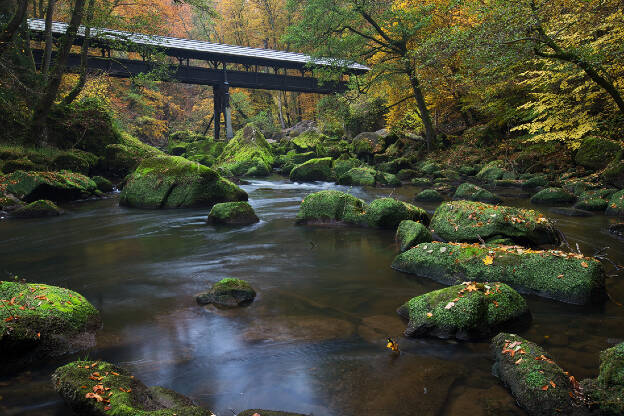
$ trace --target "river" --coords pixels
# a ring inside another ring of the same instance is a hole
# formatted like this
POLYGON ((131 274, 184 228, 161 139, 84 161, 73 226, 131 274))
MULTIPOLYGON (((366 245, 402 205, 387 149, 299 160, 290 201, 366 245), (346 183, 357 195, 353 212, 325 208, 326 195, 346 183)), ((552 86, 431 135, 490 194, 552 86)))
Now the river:
MULTIPOLYGON (((0 271, 5 279, 10 272, 29 281, 63 286, 84 294, 101 312, 104 326, 97 336, 97 348, 0 380, 0 415, 59 416, 71 413, 53 390, 49 376, 55 367, 75 358, 103 359, 126 367, 148 385, 161 385, 179 391, 221 416, 253 407, 333 416, 368 415, 523 415, 511 396, 490 373, 492 362, 487 342, 470 343, 429 339, 405 339, 401 334, 406 324, 395 313, 396 308, 412 297, 443 286, 432 281, 403 274, 389 268, 397 251, 391 231, 341 227, 311 227, 294 225, 299 204, 306 194, 324 189, 346 190, 368 201, 388 194, 409 201, 419 188, 379 189, 347 188, 328 183, 295 185, 277 177, 266 180, 254 180, 244 187, 261 222, 252 226, 237 228, 206 226, 207 210, 142 211, 120 207, 116 198, 76 203, 64 206, 68 215, 50 219, 0 221, 0 271), (259 294, 250 307, 228 310, 198 307, 193 296, 225 276, 247 279, 259 294), (396 358, 385 347, 385 336, 398 337, 402 354, 396 358)), ((612 300, 600 306, 577 307, 528 296, 528 302, 534 318, 532 326, 520 334, 547 349, 561 366, 579 379, 597 376, 600 351, 624 340, 624 308, 615 303, 624 301, 624 278, 609 278, 608 289, 612 300)), ((608 245, 611 259, 624 265, 624 242, 607 233, 607 226, 616 220, 599 214, 587 219, 545 213, 556 220, 570 242, 588 255, 608 245)), ((518 193, 504 194, 504 204, 527 207, 531 204, 518 193)), ((416 203, 431 211, 436 205, 416 203)))

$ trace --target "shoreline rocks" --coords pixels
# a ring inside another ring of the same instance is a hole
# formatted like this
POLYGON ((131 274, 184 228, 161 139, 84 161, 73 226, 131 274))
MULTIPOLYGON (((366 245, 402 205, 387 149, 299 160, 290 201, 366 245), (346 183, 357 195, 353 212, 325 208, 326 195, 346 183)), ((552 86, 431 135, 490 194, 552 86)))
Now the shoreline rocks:
POLYGON ((478 244, 433 242, 420 244, 396 257, 391 267, 399 271, 429 278, 444 284, 451 285, 464 281, 471 280, 482 282, 487 281, 497 281, 505 283, 522 293, 531 294, 567 303, 582 305, 605 300, 606 295, 604 269, 599 261, 572 253, 566 253, 556 250, 531 250, 516 246, 484 247, 478 244))
POLYGON ((20 218, 39 218, 46 217, 59 216, 63 214, 62 210, 52 202, 47 200, 38 200, 15 210, 12 214, 13 217, 20 218))

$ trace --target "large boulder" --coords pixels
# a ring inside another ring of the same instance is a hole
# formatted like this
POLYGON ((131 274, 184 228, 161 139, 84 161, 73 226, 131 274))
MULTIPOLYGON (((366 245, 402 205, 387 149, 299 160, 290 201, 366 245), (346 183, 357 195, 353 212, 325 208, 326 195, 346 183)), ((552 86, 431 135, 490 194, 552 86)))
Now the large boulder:
POLYGON ((18 171, 0 178, 0 192, 11 193, 23 201, 30 202, 45 199, 57 202, 68 201, 85 198, 93 194, 97 188, 96 184, 89 178, 81 174, 67 171, 55 172, 30 172, 18 171))
POLYGON ((360 157, 367 156, 371 156, 376 153, 379 153, 383 151, 384 143, 380 135, 374 132, 363 132, 355 136, 352 142, 354 152, 360 157))
POLYGON ((352 158, 340 158, 334 161, 333 169, 334 171, 334 177, 339 178, 349 171, 354 168, 360 167, 363 163, 358 159, 352 158))
POLYGON ((240 202, 228 202, 215 204, 212 208, 208 216, 207 221, 210 224, 247 225, 259 222, 259 220, 250 204, 247 202, 242 201, 240 202))
POLYGON ((463 281, 472 280, 481 282, 490 281, 499 281, 509 285, 518 291, 572 304, 585 304, 605 300, 605 274, 601 263, 597 260, 572 253, 567 253, 556 250, 541 251, 525 249, 518 246, 482 246, 478 244, 433 242, 420 244, 396 257, 392 264, 393 268, 400 271, 432 279, 445 284, 452 285, 463 281))
POLYGON ((501 199, 489 191, 476 185, 468 183, 462 183, 457 189, 454 195, 453 194, 453 199, 458 200, 463 200, 476 201, 488 203, 493 204, 497 204, 501 202, 501 199))
POLYGON ((310 129, 312 130, 307 130, 300 134, 292 140, 292 144, 295 148, 298 153, 303 153, 312 151, 318 154, 321 149, 323 142, 329 138, 314 129, 310 129))
POLYGON ((380 198, 371 202, 367 208, 363 218, 363 223, 371 227, 379 228, 396 229, 403 220, 410 220, 420 222, 426 225, 429 225, 429 217, 425 210, 408 203, 391 198, 380 198))
POLYGON ((63 211, 56 206, 53 202, 46 200, 38 200, 27 205, 19 208, 14 211, 12 215, 17 218, 38 218, 63 215, 63 211))
POLYGON ((575 156, 575 162, 580 165, 590 169, 598 170, 607 166, 617 152, 622 149, 621 145, 614 141, 597 137, 589 137, 582 142, 575 156))
POLYGON ((606 211, 606 215, 620 216, 624 215, 624 189, 612 195, 608 203, 606 211))
POLYGON ((426 202, 439 202, 443 201, 443 197, 438 191, 431 189, 427 189, 422 191, 415 196, 415 201, 426 202))
POLYGON ((328 181, 332 179, 332 160, 329 156, 325 158, 312 159, 296 166, 290 171, 290 180, 294 182, 328 181))
POLYGON ((403 252, 423 242, 432 242, 432 237, 431 232, 422 223, 409 220, 402 220, 398 227, 395 238, 400 247, 400 251, 403 252))
POLYGON ((41 284, 28 284, 15 281, 0 281, 0 374, 18 370, 31 363, 49 359, 95 346, 95 332, 101 325, 99 312, 80 294, 64 288, 41 284))
POLYGON ((537 245, 544 244, 555 244, 559 242, 559 236, 552 223, 540 213, 535 211, 503 206, 496 206, 478 202, 466 201, 455 201, 441 204, 436 210, 432 219, 430 227, 434 233, 446 241, 464 242, 474 242, 480 239, 486 240, 495 236, 502 236, 510 238, 521 244, 537 245))
POLYGON ((620 150, 615 157, 600 174, 601 179, 606 183, 613 186, 620 188, 624 188, 624 151, 620 150))
POLYGON ((342 175, 338 178, 337 183, 342 185, 363 186, 375 186, 376 182, 376 177, 377 173, 374 168, 366 167, 357 167, 349 170, 342 175))
POLYGON ((56 369, 52 376, 54 388, 76 415, 93 416, 104 416, 108 415, 127 416, 209 416, 212 412, 194 405, 189 398, 171 390, 161 387, 148 387, 125 369, 103 361, 75 361, 56 369))
POLYGON ((433 336, 445 339, 454 338, 465 340, 471 340, 484 338, 496 333, 501 329, 515 324, 526 323, 530 320, 531 316, 524 298, 513 289, 504 283, 493 283, 465 282, 461 284, 437 290, 412 298, 397 310, 398 314, 410 321, 404 335, 417 337, 424 336, 433 336))
POLYGON ((561 188, 552 187, 550 188, 546 188, 540 191, 531 197, 531 203, 536 204, 554 206, 571 204, 576 201, 576 196, 573 194, 561 188))
POLYGON ((255 298, 256 294, 255 290, 244 280, 233 278, 224 278, 213 285, 209 291, 198 295, 195 300, 201 305, 211 304, 228 307, 240 306, 251 303, 255 298))
POLYGON ((274 158, 269 143, 267 142, 259 128, 252 124, 248 124, 236 133, 235 137, 230 140, 217 160, 217 165, 220 167, 230 171, 235 175, 240 176, 267 176, 271 173, 271 169, 274 162, 274 158))
POLYGON ((91 178, 94 182, 96 185, 98 190, 105 193, 109 193, 113 191, 114 187, 112 183, 107 179, 101 176, 95 176, 91 178))
POLYGON ((599 410, 600 415, 611 416, 624 415, 624 342, 617 345, 601 352, 600 357, 600 365, 599 374, 596 379, 585 380, 581 383, 591 405, 599 410))
POLYGON ((504 161, 496 160, 485 165, 476 175, 477 178, 482 181, 492 183, 497 180, 506 179, 514 179, 514 175, 510 172, 503 169, 504 161))
POLYGON ((577 393, 577 388, 573 378, 559 366, 555 362, 547 352, 537 345, 517 335, 508 333, 500 333, 491 340, 491 349, 495 359, 492 371, 511 392, 517 402, 531 416, 574 415, 581 415, 586 414, 586 409, 577 393))
POLYGON ((301 204, 297 217, 297 224, 359 224, 366 208, 366 204, 362 200, 351 195, 343 192, 331 190, 313 193, 305 197, 301 204))
POLYGON ((240 201, 247 201, 247 193, 226 179, 222 178, 212 169, 176 156, 163 156, 143 160, 125 185, 120 196, 120 205, 138 208, 152 209, 167 208, 207 207, 219 202, 240 201))

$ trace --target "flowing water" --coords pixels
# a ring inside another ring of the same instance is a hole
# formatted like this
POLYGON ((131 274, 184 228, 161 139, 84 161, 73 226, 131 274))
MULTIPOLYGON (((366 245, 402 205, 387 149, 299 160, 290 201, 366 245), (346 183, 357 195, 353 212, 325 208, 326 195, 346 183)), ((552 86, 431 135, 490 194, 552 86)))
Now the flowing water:
MULTIPOLYGON (((237 228, 206 226, 207 210, 142 211, 119 207, 116 198, 66 205, 67 215, 52 219, 0 221, 0 273, 13 273, 29 281, 59 285, 82 293, 101 311, 104 326, 97 336, 97 348, 0 380, 0 415, 68 415, 70 411, 53 391, 49 377, 56 366, 77 358, 103 359, 127 367, 146 384, 166 386, 187 395, 220 416, 251 408, 264 408, 322 415, 524 415, 490 371, 492 362, 487 343, 470 343, 429 339, 407 339, 400 336, 406 324, 395 314, 396 308, 411 297, 442 287, 434 282, 396 272, 389 267, 397 251, 391 231, 355 228, 294 226, 294 219, 303 196, 324 189, 346 190, 368 201, 391 194, 408 201, 418 189, 407 186, 397 190, 348 188, 325 183, 300 185, 275 178, 243 186, 261 222, 252 226, 237 228), (199 307, 193 297, 214 282, 228 276, 246 279, 259 293, 250 307, 228 310, 199 307), (398 337, 403 353, 393 357, 385 347, 386 336, 398 337)), ((543 345, 565 369, 580 379, 597 376, 599 351, 624 340, 624 308, 611 301, 596 307, 578 307, 531 297, 527 298, 534 317, 533 324, 522 335, 543 345)), ((554 216, 570 242, 588 254, 608 245, 610 258, 624 264, 624 242, 607 233, 608 223, 615 220, 599 215, 588 218, 554 216)), ((624 279, 611 278, 607 285, 613 300, 624 301, 624 279)), ((520 194, 506 196, 506 205, 530 206, 520 194)), ((418 204, 432 211, 436 205, 418 204)))

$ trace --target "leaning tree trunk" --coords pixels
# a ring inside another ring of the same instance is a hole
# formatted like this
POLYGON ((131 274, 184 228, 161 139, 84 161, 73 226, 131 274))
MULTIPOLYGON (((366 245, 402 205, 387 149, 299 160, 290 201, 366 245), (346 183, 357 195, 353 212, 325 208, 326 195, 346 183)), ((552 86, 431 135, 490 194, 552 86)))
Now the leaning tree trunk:
POLYGON ((66 70, 66 63, 82 19, 85 0, 76 0, 71 19, 57 55, 57 60, 49 75, 46 87, 34 110, 31 125, 31 131, 28 139, 32 145, 38 145, 44 142, 47 138, 47 119, 56 97, 64 74, 66 70))
POLYGON ((81 63, 79 80, 69 93, 63 100, 63 105, 69 105, 77 98, 86 83, 87 77, 87 66, 90 35, 90 25, 93 18, 95 0, 89 0, 86 13, 86 20, 84 38, 81 48, 81 63))
POLYGON ((413 71, 409 71, 409 76, 414 96, 415 97, 419 113, 425 129, 426 148, 428 153, 431 149, 431 146, 436 137, 435 130, 432 123, 429 111, 426 104, 420 85, 420 83, 413 71))
POLYGON ((45 26, 45 39, 44 60, 42 68, 42 73, 46 75, 48 74, 50 66, 52 51, 53 42, 52 29, 53 16, 55 7, 56 0, 48 0, 48 5, 46 13, 45 26))

